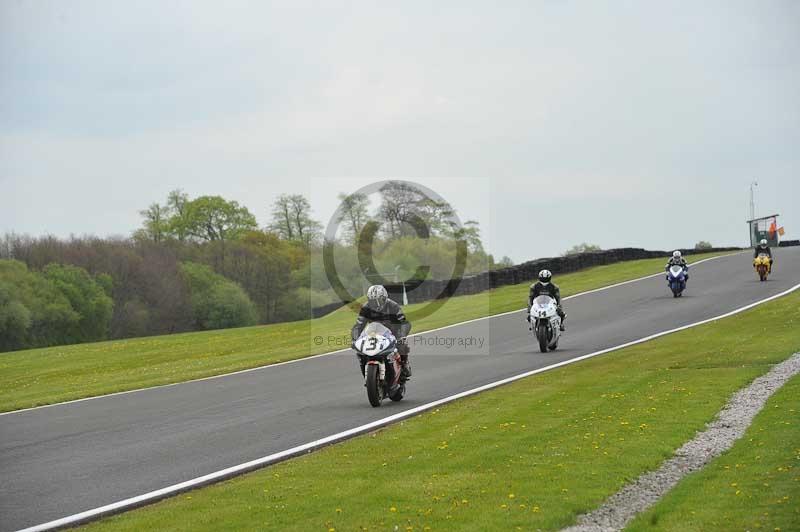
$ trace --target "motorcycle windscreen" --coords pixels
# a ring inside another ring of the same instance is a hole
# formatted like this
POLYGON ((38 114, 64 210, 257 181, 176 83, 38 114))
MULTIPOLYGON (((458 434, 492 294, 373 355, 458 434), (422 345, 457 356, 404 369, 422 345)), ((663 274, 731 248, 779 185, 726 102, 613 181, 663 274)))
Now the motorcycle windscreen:
POLYGON ((393 336, 390 330, 382 324, 378 322, 370 322, 364 329, 361 336, 374 336, 391 337, 393 340, 393 336))
POLYGON ((678 277, 683 271, 683 267, 679 266, 672 266, 670 269, 671 274, 675 277, 678 277))
POLYGON ((533 305, 540 307, 546 307, 554 303, 554 299, 552 297, 545 295, 540 295, 533 300, 533 305))
POLYGON ((370 356, 377 355, 390 347, 395 340, 390 330, 381 324, 376 322, 370 322, 355 343, 356 349, 365 355, 370 356))

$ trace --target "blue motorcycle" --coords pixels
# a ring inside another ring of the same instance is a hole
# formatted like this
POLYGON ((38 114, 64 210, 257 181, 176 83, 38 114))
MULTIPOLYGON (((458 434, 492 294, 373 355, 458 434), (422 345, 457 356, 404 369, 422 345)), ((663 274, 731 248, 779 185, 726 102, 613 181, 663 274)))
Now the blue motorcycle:
POLYGON ((667 281, 669 286, 673 293, 673 298, 681 297, 682 293, 686 287, 686 282, 688 278, 688 268, 680 265, 673 265, 668 268, 667 275, 667 281))

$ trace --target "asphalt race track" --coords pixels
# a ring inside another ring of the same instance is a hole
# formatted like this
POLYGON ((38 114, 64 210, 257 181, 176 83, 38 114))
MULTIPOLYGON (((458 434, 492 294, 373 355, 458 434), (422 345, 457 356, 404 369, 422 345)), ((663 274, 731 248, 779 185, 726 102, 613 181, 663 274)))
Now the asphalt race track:
POLYGON ((692 268, 688 288, 682 298, 674 299, 660 276, 565 300, 568 329, 557 352, 539 354, 521 311, 428 333, 410 339, 414 374, 404 401, 370 408, 353 354, 345 352, 222 377, 8 414, 0 417, 0 530, 7 531, 35 525, 132 497, 277 452, 385 417, 391 414, 494 381, 718 315, 784 291, 800 283, 800 247, 776 250, 776 268, 768 282, 760 283, 751 266, 751 254, 743 253, 709 261, 692 268))

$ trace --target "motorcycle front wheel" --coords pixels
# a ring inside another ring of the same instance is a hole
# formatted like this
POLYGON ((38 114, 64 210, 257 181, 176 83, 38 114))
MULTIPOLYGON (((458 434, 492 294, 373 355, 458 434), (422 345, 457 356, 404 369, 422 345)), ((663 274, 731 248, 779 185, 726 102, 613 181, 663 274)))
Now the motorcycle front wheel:
POLYGON ((382 396, 380 388, 379 370, 379 366, 375 364, 369 364, 366 368, 366 384, 368 399, 372 407, 376 407, 380 406, 382 400, 382 396))
POLYGON ((547 324, 542 321, 539 323, 537 331, 537 338, 539 342, 540 352, 545 353, 547 352, 548 339, 547 336, 547 324))

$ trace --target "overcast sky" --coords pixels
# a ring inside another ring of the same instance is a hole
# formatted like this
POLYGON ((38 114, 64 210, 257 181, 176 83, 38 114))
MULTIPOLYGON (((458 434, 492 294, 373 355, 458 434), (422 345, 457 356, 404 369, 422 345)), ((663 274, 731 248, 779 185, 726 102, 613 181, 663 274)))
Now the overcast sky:
POLYGON ((633 246, 666 249, 708 240, 718 245, 747 243, 748 186, 757 179, 757 214, 782 213, 787 238, 800 238, 800 1, 713 2, 380 2, 351 3, 259 2, 4 1, 0 2, 0 230, 33 234, 128 234, 139 225, 138 211, 178 187, 192 195, 216 194, 244 203, 266 225, 270 204, 279 193, 307 193, 318 218, 326 223, 336 206, 336 195, 387 178, 411 179, 430 187, 454 205, 463 218, 479 220, 490 252, 519 261, 558 253, 583 240, 606 247, 633 246))

